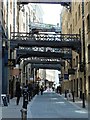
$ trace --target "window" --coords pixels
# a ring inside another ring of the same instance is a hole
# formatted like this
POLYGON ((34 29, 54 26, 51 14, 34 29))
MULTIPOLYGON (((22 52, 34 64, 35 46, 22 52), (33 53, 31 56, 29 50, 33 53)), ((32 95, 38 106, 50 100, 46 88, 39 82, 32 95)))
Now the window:
POLYGON ((78 20, 80 17, 80 5, 79 3, 78 10, 78 20))
POLYGON ((72 35, 72 23, 70 26, 70 32, 72 35))
POLYGON ((10 1, 10 8, 12 11, 12 1, 10 1))
POLYGON ((87 18, 87 30, 89 33, 90 29, 90 15, 88 15, 87 18))
POLYGON ((12 15, 12 0, 10 0, 10 11, 12 15))
POLYGON ((88 76, 88 90, 90 93, 90 76, 88 76))
POLYGON ((89 1, 87 0, 85 1, 86 5, 87 5, 89 1))
POLYGON ((28 32, 28 13, 26 11, 26 32, 28 32))
POLYGON ((23 17, 25 17, 25 11, 23 11, 23 17))
POLYGON ((73 20, 73 31, 74 29, 74 18, 73 20))
POLYGON ((81 28, 79 28, 79 33, 81 36, 81 28))
POLYGON ((25 23, 23 23, 23 29, 25 32, 25 23))
POLYGON ((12 32, 12 27, 10 23, 10 32, 12 32))
POLYGON ((68 22, 66 22, 67 30, 68 28, 68 22))
POLYGON ((75 57, 73 60, 73 67, 75 67, 75 57))
POLYGON ((76 56, 76 66, 78 66, 78 56, 76 56))
POLYGON ((77 25, 77 11, 75 15, 75 21, 77 25))

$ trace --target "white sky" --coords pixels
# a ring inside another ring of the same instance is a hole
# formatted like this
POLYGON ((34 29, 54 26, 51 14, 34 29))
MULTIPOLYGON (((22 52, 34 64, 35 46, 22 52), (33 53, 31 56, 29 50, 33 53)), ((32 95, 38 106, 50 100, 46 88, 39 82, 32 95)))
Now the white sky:
POLYGON ((45 23, 57 25, 57 23, 60 23, 60 15, 62 7, 60 4, 41 4, 41 6, 44 12, 43 21, 45 23))

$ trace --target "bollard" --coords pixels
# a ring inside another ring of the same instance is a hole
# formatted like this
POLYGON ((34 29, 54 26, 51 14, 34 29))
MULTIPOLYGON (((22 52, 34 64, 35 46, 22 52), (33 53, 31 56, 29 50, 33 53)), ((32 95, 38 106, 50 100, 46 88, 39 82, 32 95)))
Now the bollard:
POLYGON ((83 92, 82 97, 82 107, 85 108, 85 96, 83 92))
POLYGON ((21 119, 23 120, 27 120, 27 110, 23 108, 19 111, 21 111, 21 119))
POLYGON ((23 108, 27 109, 28 99, 28 93, 27 88, 24 88, 23 93, 23 108))
POLYGON ((65 89, 65 98, 67 98, 67 91, 65 89))
POLYGON ((80 99, 82 99, 82 91, 80 91, 80 99))
POLYGON ((72 93, 73 98, 73 102, 75 102, 74 91, 72 93))
POLYGON ((27 99, 27 95, 28 94, 24 93, 23 98, 23 108, 27 109, 28 100, 27 99))
POLYGON ((8 106, 8 103, 6 94, 2 94, 1 97, 3 99, 1 99, 4 106, 8 106))

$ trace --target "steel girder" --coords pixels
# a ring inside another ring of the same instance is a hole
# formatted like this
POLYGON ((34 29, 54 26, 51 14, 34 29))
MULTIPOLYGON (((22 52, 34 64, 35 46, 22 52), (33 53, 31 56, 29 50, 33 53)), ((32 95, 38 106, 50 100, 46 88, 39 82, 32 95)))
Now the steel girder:
POLYGON ((17 47, 18 49, 19 46, 26 47, 45 47, 58 48, 71 48, 76 51, 79 52, 80 46, 80 42, 76 41, 70 41, 72 42, 66 41, 36 41, 26 40, 28 41, 24 40, 22 41, 16 40, 18 41, 12 40, 11 43, 11 49, 17 47))
POLYGON ((21 59, 25 61, 29 60, 33 60, 44 61, 62 61, 62 59, 60 58, 56 58, 44 57, 32 57, 28 58, 23 59, 23 58, 21 59))
POLYGON ((61 68, 60 64, 55 65, 51 64, 32 64, 31 66, 32 68, 43 69, 48 69, 61 70, 61 68))
POLYGON ((80 35, 76 34, 48 34, 48 33, 46 34, 42 33, 33 35, 29 33, 24 33, 26 34, 20 33, 20 35, 15 35, 11 36, 10 44, 10 48, 13 49, 16 47, 22 46, 23 47, 44 47, 59 48, 70 48, 78 52, 81 52, 81 44, 80 35))
POLYGON ((63 60, 61 61, 62 60, 58 61, 48 61, 42 60, 44 61, 40 60, 36 60, 32 59, 33 60, 24 60, 24 65, 26 65, 30 63, 33 64, 57 64, 64 65, 65 63, 63 60))
POLYGON ((19 0, 19 2, 18 0, 19 4, 24 4, 33 3, 37 3, 41 4, 39 3, 48 4, 61 4, 63 6, 67 6, 65 7, 70 6, 71 2, 71 0, 54 0, 56 1, 52 0, 25 0, 27 1, 23 0, 19 0))
POLYGON ((48 51, 48 52, 32 51, 30 50, 17 49, 16 52, 16 57, 17 55, 16 61, 19 62, 20 60, 20 58, 24 58, 33 57, 42 57, 55 58, 69 59, 73 58, 72 57, 72 53, 57 53, 48 51))

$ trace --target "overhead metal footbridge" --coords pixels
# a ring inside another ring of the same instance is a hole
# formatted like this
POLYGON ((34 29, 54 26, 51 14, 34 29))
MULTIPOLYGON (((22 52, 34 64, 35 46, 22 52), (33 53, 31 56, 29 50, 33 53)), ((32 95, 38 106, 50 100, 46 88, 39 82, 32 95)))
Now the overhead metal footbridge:
POLYGON ((27 50, 23 49, 25 50, 21 49, 17 49, 16 52, 16 63, 18 63, 22 57, 23 58, 36 57, 43 57, 47 58, 45 57, 52 58, 58 58, 67 59, 71 59, 72 57, 72 53, 70 52, 66 53, 62 52, 64 53, 60 52, 62 53, 58 52, 60 53, 53 52, 47 51, 49 52, 43 52, 37 51, 27 50))
POLYGON ((14 36, 11 36, 10 44, 10 48, 13 49, 20 47, 18 46, 25 47, 44 47, 59 48, 71 48, 71 49, 76 51, 77 52, 81 52, 81 42, 80 35, 78 34, 54 34, 46 33, 48 34, 42 33, 41 33, 33 35, 29 33, 21 33, 18 35, 17 33, 15 36, 15 33, 10 34, 14 36))
MULTIPOLYGON (((66 59, 72 60, 72 50, 73 50, 78 53, 81 53, 81 39, 79 34, 62 34, 60 28, 54 25, 42 23, 30 23, 29 26, 30 30, 29 33, 17 32, 11 32, 10 45, 10 49, 12 53, 14 49, 15 51, 16 49, 16 63, 20 62, 20 59, 25 58, 30 58, 35 57, 39 58, 42 57, 44 58, 59 59, 59 58, 67 60, 66 59), (61 52, 61 49, 70 49, 70 51, 66 50, 66 52, 61 52), (49 50, 47 52, 47 48, 49 48, 54 50, 53 52, 49 50), (59 49, 58 50, 56 53, 55 49, 59 49), (24 49, 21 49, 22 48, 24 49), (36 49, 38 50, 35 50, 36 49)), ((38 3, 55 4, 62 4, 60 5, 67 7, 65 8, 70 8, 71 2, 70 0, 69 1, 55 0, 56 1, 50 0, 25 0, 27 1, 22 0, 18 0, 17 4, 19 5, 23 4, 24 5, 30 3, 38 3)), ((34 63, 35 62, 37 61, 32 60, 34 61, 28 61, 34 63)), ((41 62, 44 63, 46 63, 46 61, 41 62)), ((38 63, 41 61, 36 62, 38 63)), ((52 63, 54 63, 53 61, 52 63)))

